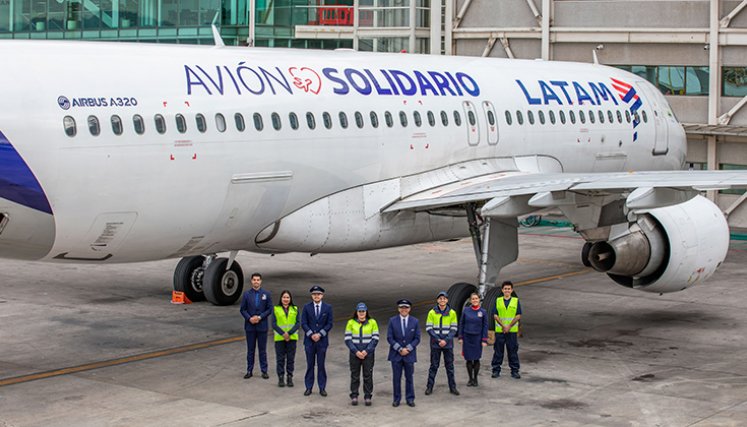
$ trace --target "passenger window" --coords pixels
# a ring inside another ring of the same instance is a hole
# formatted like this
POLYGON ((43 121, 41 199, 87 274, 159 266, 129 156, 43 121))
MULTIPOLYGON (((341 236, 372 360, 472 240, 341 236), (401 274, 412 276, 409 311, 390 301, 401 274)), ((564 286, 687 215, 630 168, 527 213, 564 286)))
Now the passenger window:
POLYGON ((476 118, 474 112, 470 110, 470 111, 467 112, 468 120, 468 121, 471 126, 475 126, 476 124, 476 118))
POLYGON ((611 110, 607 110, 608 122, 610 123, 614 123, 614 118, 613 114, 611 110))
POLYGON ((389 111, 386 111, 385 114, 385 120, 387 127, 392 128, 394 124, 392 115, 391 114, 389 111))
POLYGON ((63 119, 63 123, 65 134, 70 137, 72 137, 76 136, 77 132, 76 123, 74 118, 70 116, 65 116, 63 119))
POLYGON ((603 124, 605 121, 604 112, 600 110, 598 110, 598 114, 599 122, 603 124))
POLYGON ((417 111, 415 111, 413 112, 414 122, 417 127, 419 127, 422 125, 422 121, 420 113, 417 111))
POLYGON ((566 119, 565 112, 562 110, 560 110, 559 113, 558 113, 561 124, 566 124, 566 119))
POLYGON ((345 112, 340 112, 339 114, 339 118, 340 126, 344 129, 346 129, 348 126, 348 121, 347 116, 345 112))
POLYGON ((487 113, 488 123, 492 126, 494 126, 496 121, 494 113, 490 110, 489 109, 487 113))
POLYGON ((215 114, 216 127, 219 132, 225 132, 226 128, 226 124, 225 117, 220 113, 215 114))
POLYGON ((527 118, 530 125, 534 125, 535 123, 534 115, 532 111, 528 111, 527 114, 527 118))
POLYGON ((579 119, 580 123, 584 124, 586 123, 586 119, 585 116, 584 111, 579 111, 579 119))
POLYGON ((88 125, 90 133, 94 136, 98 136, 100 133, 100 126, 98 118, 92 115, 88 117, 88 125))
POLYGON ((444 127, 447 127, 449 123, 448 120, 448 115, 445 111, 441 111, 440 116, 441 116, 441 120, 444 127))
POLYGON ((404 111, 400 111, 399 115, 401 124, 403 127, 407 127, 408 122, 406 113, 404 111))
POLYGON ((201 114, 196 114, 195 119, 198 131, 202 133, 206 132, 207 129, 205 116, 201 114))
POLYGON ((545 117, 544 112, 540 110, 538 113, 539 122, 544 125, 545 123, 545 117))
POLYGON ((274 112, 271 115, 271 120, 273 128, 278 131, 281 129, 282 125, 280 117, 278 113, 274 112))
POLYGON ((459 112, 455 110, 453 113, 454 118, 454 122, 457 127, 461 126, 462 125, 462 121, 461 116, 459 112))
POLYGON ((622 115, 620 111, 618 110, 616 111, 617 119, 618 123, 622 123, 623 121, 622 115))
POLYGON ((555 114, 553 110, 549 110, 551 111, 548 111, 549 119, 551 123, 551 124, 555 124, 556 122, 555 114))
POLYGON ((263 130, 263 119, 260 113, 254 113, 253 116, 253 120, 255 128, 258 132, 263 130))
POLYGON ((186 121, 183 115, 179 114, 178 113, 175 117, 175 118, 177 129, 179 133, 185 133, 186 131, 186 121))
POLYGON ((595 124, 595 116, 593 111, 591 110, 589 110, 589 122, 593 124, 594 122, 595 124))
POLYGON ((298 118, 296 113, 292 112, 290 113, 289 114, 289 121, 290 125, 293 130, 297 130, 299 127, 299 123, 298 118))
POLYGON ((316 124, 315 123, 315 117, 313 113, 312 112, 308 112, 306 113, 307 125, 310 130, 316 129, 315 128, 316 124))
POLYGON ((111 122, 112 130, 115 135, 122 135, 123 131, 123 126, 121 118, 117 115, 113 115, 112 117, 111 115, 111 122))
POLYGON ((434 114, 432 111, 428 111, 427 113, 427 117, 429 125, 433 128, 436 124, 436 122, 434 114))
POLYGON ((155 125, 156 129, 159 134, 164 134, 166 131, 166 125, 165 120, 163 116, 159 114, 158 114, 154 116, 155 125))
POLYGON ((516 112, 516 116, 517 122, 519 125, 523 125, 524 121, 523 117, 523 113, 521 111, 517 110, 516 112))
POLYGON ((141 135, 145 132, 145 129, 144 120, 141 116, 137 114, 133 116, 133 124, 136 134, 141 135))
POLYGON ((354 115, 355 120, 357 128, 363 128, 364 124, 364 122, 363 117, 361 113, 356 111, 354 115))
POLYGON ((644 123, 647 123, 647 115, 645 110, 642 110, 641 113, 644 123))
POLYGON ((323 115, 323 122, 326 129, 331 129, 332 127, 332 121, 331 116, 328 112, 324 112, 323 115))
POLYGON ((576 124, 576 118, 575 113, 572 109, 570 112, 569 110, 569 118, 572 124, 576 124))
POLYGON ((236 127, 239 132, 243 132, 246 129, 245 122, 243 115, 240 113, 235 113, 234 118, 236 127))
POLYGON ((379 124, 379 121, 377 113, 373 111, 370 112, 370 117, 371 123, 374 128, 378 128, 379 124))
POLYGON ((636 112, 635 114, 634 112, 633 121, 636 123, 640 123, 640 116, 638 112, 636 112))
POLYGON ((627 123, 630 123, 631 121, 631 116, 629 110, 625 110, 625 115, 627 123))
POLYGON ((511 125, 512 123, 512 119, 511 114, 507 109, 505 112, 505 120, 507 125, 511 125))

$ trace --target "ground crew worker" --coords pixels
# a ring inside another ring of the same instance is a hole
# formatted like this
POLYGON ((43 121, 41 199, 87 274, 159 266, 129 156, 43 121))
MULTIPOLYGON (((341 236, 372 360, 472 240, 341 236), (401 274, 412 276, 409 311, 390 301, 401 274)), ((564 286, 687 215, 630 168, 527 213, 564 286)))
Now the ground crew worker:
POLYGON ((406 386, 406 404, 411 407, 415 407, 414 378, 414 365, 417 361, 416 348, 420 341, 420 332, 418 320, 409 315, 412 303, 406 299, 402 299, 397 302, 400 314, 390 318, 388 326, 387 340, 390 345, 388 360, 392 363, 393 379, 393 401, 392 406, 399 407, 401 399, 401 378, 404 370, 406 386))
POLYGON ((315 364, 318 370, 317 381, 320 396, 327 397, 326 387, 327 377, 325 366, 326 353, 328 346, 328 335, 333 325, 333 315, 331 305, 322 302, 325 290, 317 284, 310 289, 312 301, 305 305, 302 312, 301 324, 305 334, 304 342, 307 364, 307 368, 305 376, 305 397, 311 394, 314 382, 314 374, 315 364))
POLYGON ((269 380, 266 348, 267 344, 268 324, 267 320, 272 313, 273 309, 270 292, 261 289, 262 277, 260 273, 253 273, 251 276, 251 288, 243 293, 240 308, 240 312, 245 319, 244 326, 247 344, 247 369, 243 379, 250 379, 253 375, 255 347, 258 349, 260 366, 262 374, 262 378, 269 380))
POLYGON ((282 290, 280 297, 280 303, 274 307, 273 327, 276 356, 276 369, 279 380, 278 387, 293 387, 293 381, 294 363, 298 337, 298 331, 300 324, 298 313, 298 307, 294 305, 291 293, 287 290, 282 290))
POLYGON ((373 371, 375 359, 374 351, 379 341, 379 329, 376 320, 370 317, 365 303, 359 302, 352 317, 348 320, 345 332, 345 343, 350 350, 349 360, 351 376, 351 404, 357 407, 359 393, 361 370, 363 371, 363 380, 364 402, 366 406, 371 406, 373 389, 373 371))
POLYGON ((488 338, 488 313, 481 307, 479 294, 473 292, 470 296, 470 306, 464 308, 459 324, 458 336, 461 344, 462 342, 462 354, 465 359, 469 378, 467 386, 478 386, 478 382, 477 378, 480 370, 480 361, 483 347, 487 346, 488 338))
POLYGON ((452 309, 448 304, 448 295, 445 291, 441 291, 437 297, 437 304, 428 312, 426 326, 426 331, 430 336, 430 365, 429 372, 425 394, 428 395, 432 394, 436 375, 440 364, 441 354, 443 356, 450 393, 456 395, 460 394, 456 387, 454 372, 454 367, 453 338, 457 334, 458 326, 456 311, 452 309))
POLYGON ((521 317, 522 311, 518 297, 512 297, 513 285, 511 281, 504 281, 501 286, 503 296, 497 298, 493 315, 495 320, 495 333, 494 355, 492 361, 492 378, 496 378, 500 377, 501 365, 503 361, 504 346, 508 354, 508 361, 512 378, 517 379, 521 379, 518 352, 519 345, 518 340, 519 321, 521 317))

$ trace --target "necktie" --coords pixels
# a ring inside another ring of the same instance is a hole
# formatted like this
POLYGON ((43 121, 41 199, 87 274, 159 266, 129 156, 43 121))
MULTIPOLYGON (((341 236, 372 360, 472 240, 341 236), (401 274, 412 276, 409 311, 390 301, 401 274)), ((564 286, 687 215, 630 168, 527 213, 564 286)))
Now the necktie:
POLYGON ((403 338, 406 333, 406 318, 402 318, 402 328, 403 338))
POLYGON ((319 315, 319 307, 320 309, 319 305, 315 305, 316 312, 316 316, 318 319, 319 315))

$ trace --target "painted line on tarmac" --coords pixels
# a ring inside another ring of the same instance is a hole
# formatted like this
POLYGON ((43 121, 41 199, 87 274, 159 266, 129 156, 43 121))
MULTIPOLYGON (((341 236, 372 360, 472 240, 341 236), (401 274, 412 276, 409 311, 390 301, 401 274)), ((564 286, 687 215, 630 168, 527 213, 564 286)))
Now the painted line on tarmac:
MULTIPOLYGON (((245 336, 236 336, 227 338, 199 343, 119 358, 48 371, 8 378, 0 379, 0 387, 24 383, 33 381, 78 373, 87 371, 157 358, 203 349, 229 344, 245 340, 245 336)), ((513 283, 516 287, 523 286, 563 279, 591 272, 591 268, 582 270, 565 273, 517 282, 513 283)), ((434 304, 432 300, 416 302, 413 307, 417 307, 434 304)), ((333 319, 338 322, 348 317, 333 319)))

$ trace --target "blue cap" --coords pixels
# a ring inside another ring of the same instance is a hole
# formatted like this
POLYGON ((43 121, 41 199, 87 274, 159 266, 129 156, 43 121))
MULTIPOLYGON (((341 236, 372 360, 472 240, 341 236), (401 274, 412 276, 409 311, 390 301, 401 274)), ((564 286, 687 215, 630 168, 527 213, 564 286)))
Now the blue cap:
POLYGON ((361 302, 357 304, 356 310, 359 311, 367 311, 367 307, 365 303, 361 302))
POLYGON ((311 287, 309 292, 312 294, 315 293, 319 293, 324 294, 325 292, 325 290, 321 287, 317 285, 315 285, 311 287))
POLYGON ((446 291, 440 291, 437 296, 438 299, 440 297, 443 296, 447 298, 448 298, 448 295, 446 291))
POLYGON ((408 307, 408 308, 412 306, 412 303, 407 299, 401 299, 397 301, 398 308, 399 307, 408 307))

